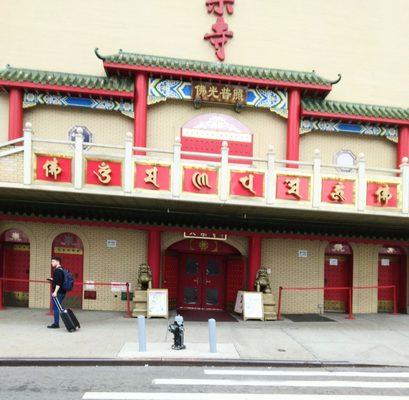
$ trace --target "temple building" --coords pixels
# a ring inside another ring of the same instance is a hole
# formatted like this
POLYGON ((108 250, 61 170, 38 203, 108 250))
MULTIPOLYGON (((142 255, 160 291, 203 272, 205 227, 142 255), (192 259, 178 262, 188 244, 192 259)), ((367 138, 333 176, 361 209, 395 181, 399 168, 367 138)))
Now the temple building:
POLYGON ((380 0, 369 9, 351 0, 332 5, 320 0, 300 11, 298 1, 284 2, 242 0, 148 1, 72 1, 58 5, 50 0, 38 2, 3 0, 0 59, 0 280, 3 305, 48 308, 51 294, 45 279, 51 275, 50 257, 58 255, 80 284, 68 295, 67 306, 90 310, 126 310, 125 282, 134 290, 140 264, 150 265, 153 288, 168 288, 170 309, 233 310, 238 290, 253 291, 258 270, 265 267, 275 299, 281 286, 283 313, 348 312, 351 303, 353 313, 406 312, 409 301, 408 279, 409 213, 409 76, 407 4, 404 0, 386 5, 380 0), (395 21, 392 27, 380 28, 386 21, 395 21))

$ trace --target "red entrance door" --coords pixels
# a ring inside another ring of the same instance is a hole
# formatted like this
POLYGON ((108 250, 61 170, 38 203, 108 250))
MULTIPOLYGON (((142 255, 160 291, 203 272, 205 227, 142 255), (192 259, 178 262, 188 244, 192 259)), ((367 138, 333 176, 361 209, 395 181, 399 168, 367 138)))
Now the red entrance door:
MULTIPOLYGON (((10 279, 29 280, 30 249, 30 244, 18 244, 6 243, 4 244, 3 259, 3 269, 4 277, 10 279)), ((4 305, 15 306, 28 307, 29 282, 7 281, 4 284, 4 305)))
MULTIPOLYGON (((52 247, 52 255, 61 257, 61 265, 69 270, 73 276, 76 283, 83 283, 83 247, 82 242, 75 234, 66 233, 58 236, 54 239, 52 247)), ((79 284, 75 284, 72 290, 68 292, 64 300, 64 306, 67 308, 82 308, 82 297, 83 287, 79 284)))
POLYGON ((223 310, 225 306, 225 261, 223 256, 189 254, 181 255, 178 304, 178 308, 192 309, 223 310))
MULTIPOLYGON (((324 282, 325 288, 340 287, 351 287, 351 275, 352 271, 351 264, 351 256, 347 255, 342 255, 335 254, 331 255, 326 255, 325 259, 324 282)), ((331 311, 346 312, 348 309, 348 291, 339 289, 340 290, 333 289, 333 290, 324 290, 324 311, 331 311)))
MULTIPOLYGON (((405 312, 405 286, 400 282, 406 282, 404 271, 402 267, 402 255, 379 254, 378 273, 378 286, 389 286, 394 285, 396 286, 397 308, 399 312, 405 312)), ((388 289, 378 289, 378 312, 393 312, 393 288, 388 289)))

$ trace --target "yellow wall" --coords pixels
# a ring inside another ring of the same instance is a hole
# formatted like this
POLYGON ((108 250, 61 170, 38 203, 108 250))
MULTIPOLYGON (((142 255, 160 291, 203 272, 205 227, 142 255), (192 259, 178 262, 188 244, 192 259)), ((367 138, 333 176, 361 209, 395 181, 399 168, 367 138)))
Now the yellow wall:
MULTIPOLYGON (((305 71, 315 70, 325 77, 334 78, 340 71, 344 79, 336 86, 330 98, 367 103, 377 103, 407 107, 407 89, 409 85, 409 58, 407 54, 407 40, 409 33, 407 0, 395 0, 389 3, 383 0, 341 1, 316 0, 301 5, 299 0, 280 2, 268 0, 241 0, 235 4, 233 15, 225 17, 235 37, 226 45, 226 62, 305 71)), ((216 61, 213 49, 203 38, 215 21, 215 16, 207 14, 204 0, 123 0, 119 2, 111 0, 72 0, 68 2, 49 0, 2 0, 2 23, 0 27, 0 66, 9 63, 13 66, 91 74, 103 74, 102 62, 93 55, 93 48, 98 45, 103 53, 114 53, 120 48, 132 52, 201 60, 216 61)))
POLYGON ((300 160, 307 160, 312 161, 314 150, 317 149, 321 150, 322 163, 327 164, 334 164, 334 157, 337 152, 341 150, 348 150, 352 151, 358 160, 359 153, 364 153, 368 167, 389 168, 396 168, 396 144, 384 138, 369 136, 362 136, 350 134, 338 133, 310 132, 302 135, 300 141, 300 160))

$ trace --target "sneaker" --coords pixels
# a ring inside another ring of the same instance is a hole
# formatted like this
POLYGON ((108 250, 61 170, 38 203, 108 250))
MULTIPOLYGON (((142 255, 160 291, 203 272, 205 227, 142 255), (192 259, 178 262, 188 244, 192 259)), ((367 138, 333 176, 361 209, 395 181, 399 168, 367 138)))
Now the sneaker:
POLYGON ((57 325, 53 323, 54 324, 52 324, 48 326, 47 327, 47 328, 54 329, 59 328, 59 325, 57 325))

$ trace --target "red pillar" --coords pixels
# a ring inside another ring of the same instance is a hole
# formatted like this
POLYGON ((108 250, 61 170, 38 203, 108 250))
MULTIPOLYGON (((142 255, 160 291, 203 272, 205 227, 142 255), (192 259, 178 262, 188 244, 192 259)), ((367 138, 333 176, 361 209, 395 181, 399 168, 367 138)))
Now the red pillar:
POLYGON ((161 231, 152 230, 148 232, 148 265, 150 266, 152 274, 152 288, 159 288, 160 270, 161 241, 161 231))
POLYGON ((397 167, 398 169, 402 161, 403 156, 404 157, 409 157, 409 126, 400 126, 399 128, 399 132, 397 148, 397 167))
POLYGON ((23 136, 23 94, 22 89, 12 88, 9 93, 9 124, 8 139, 11 140, 19 138, 23 136))
MULTIPOLYGON (((299 143, 300 137, 299 133, 300 129, 301 107, 301 94, 299 89, 290 89, 288 92, 288 110, 287 133, 287 148, 286 159, 298 161, 299 159, 299 143)), ((287 165, 290 167, 296 168, 299 166, 293 165, 287 165)))
POLYGON ((258 270, 261 266, 261 238, 258 236, 250 236, 249 239, 249 252, 248 263, 249 267, 248 274, 248 290, 250 291, 254 290, 254 284, 256 279, 256 275, 258 270))
MULTIPOLYGON (((135 77, 134 116, 134 146, 139 147, 146 147, 147 139, 147 105, 148 83, 148 75, 142 72, 138 72, 135 77)), ((137 154, 145 154, 145 152, 137 152, 137 154)))

